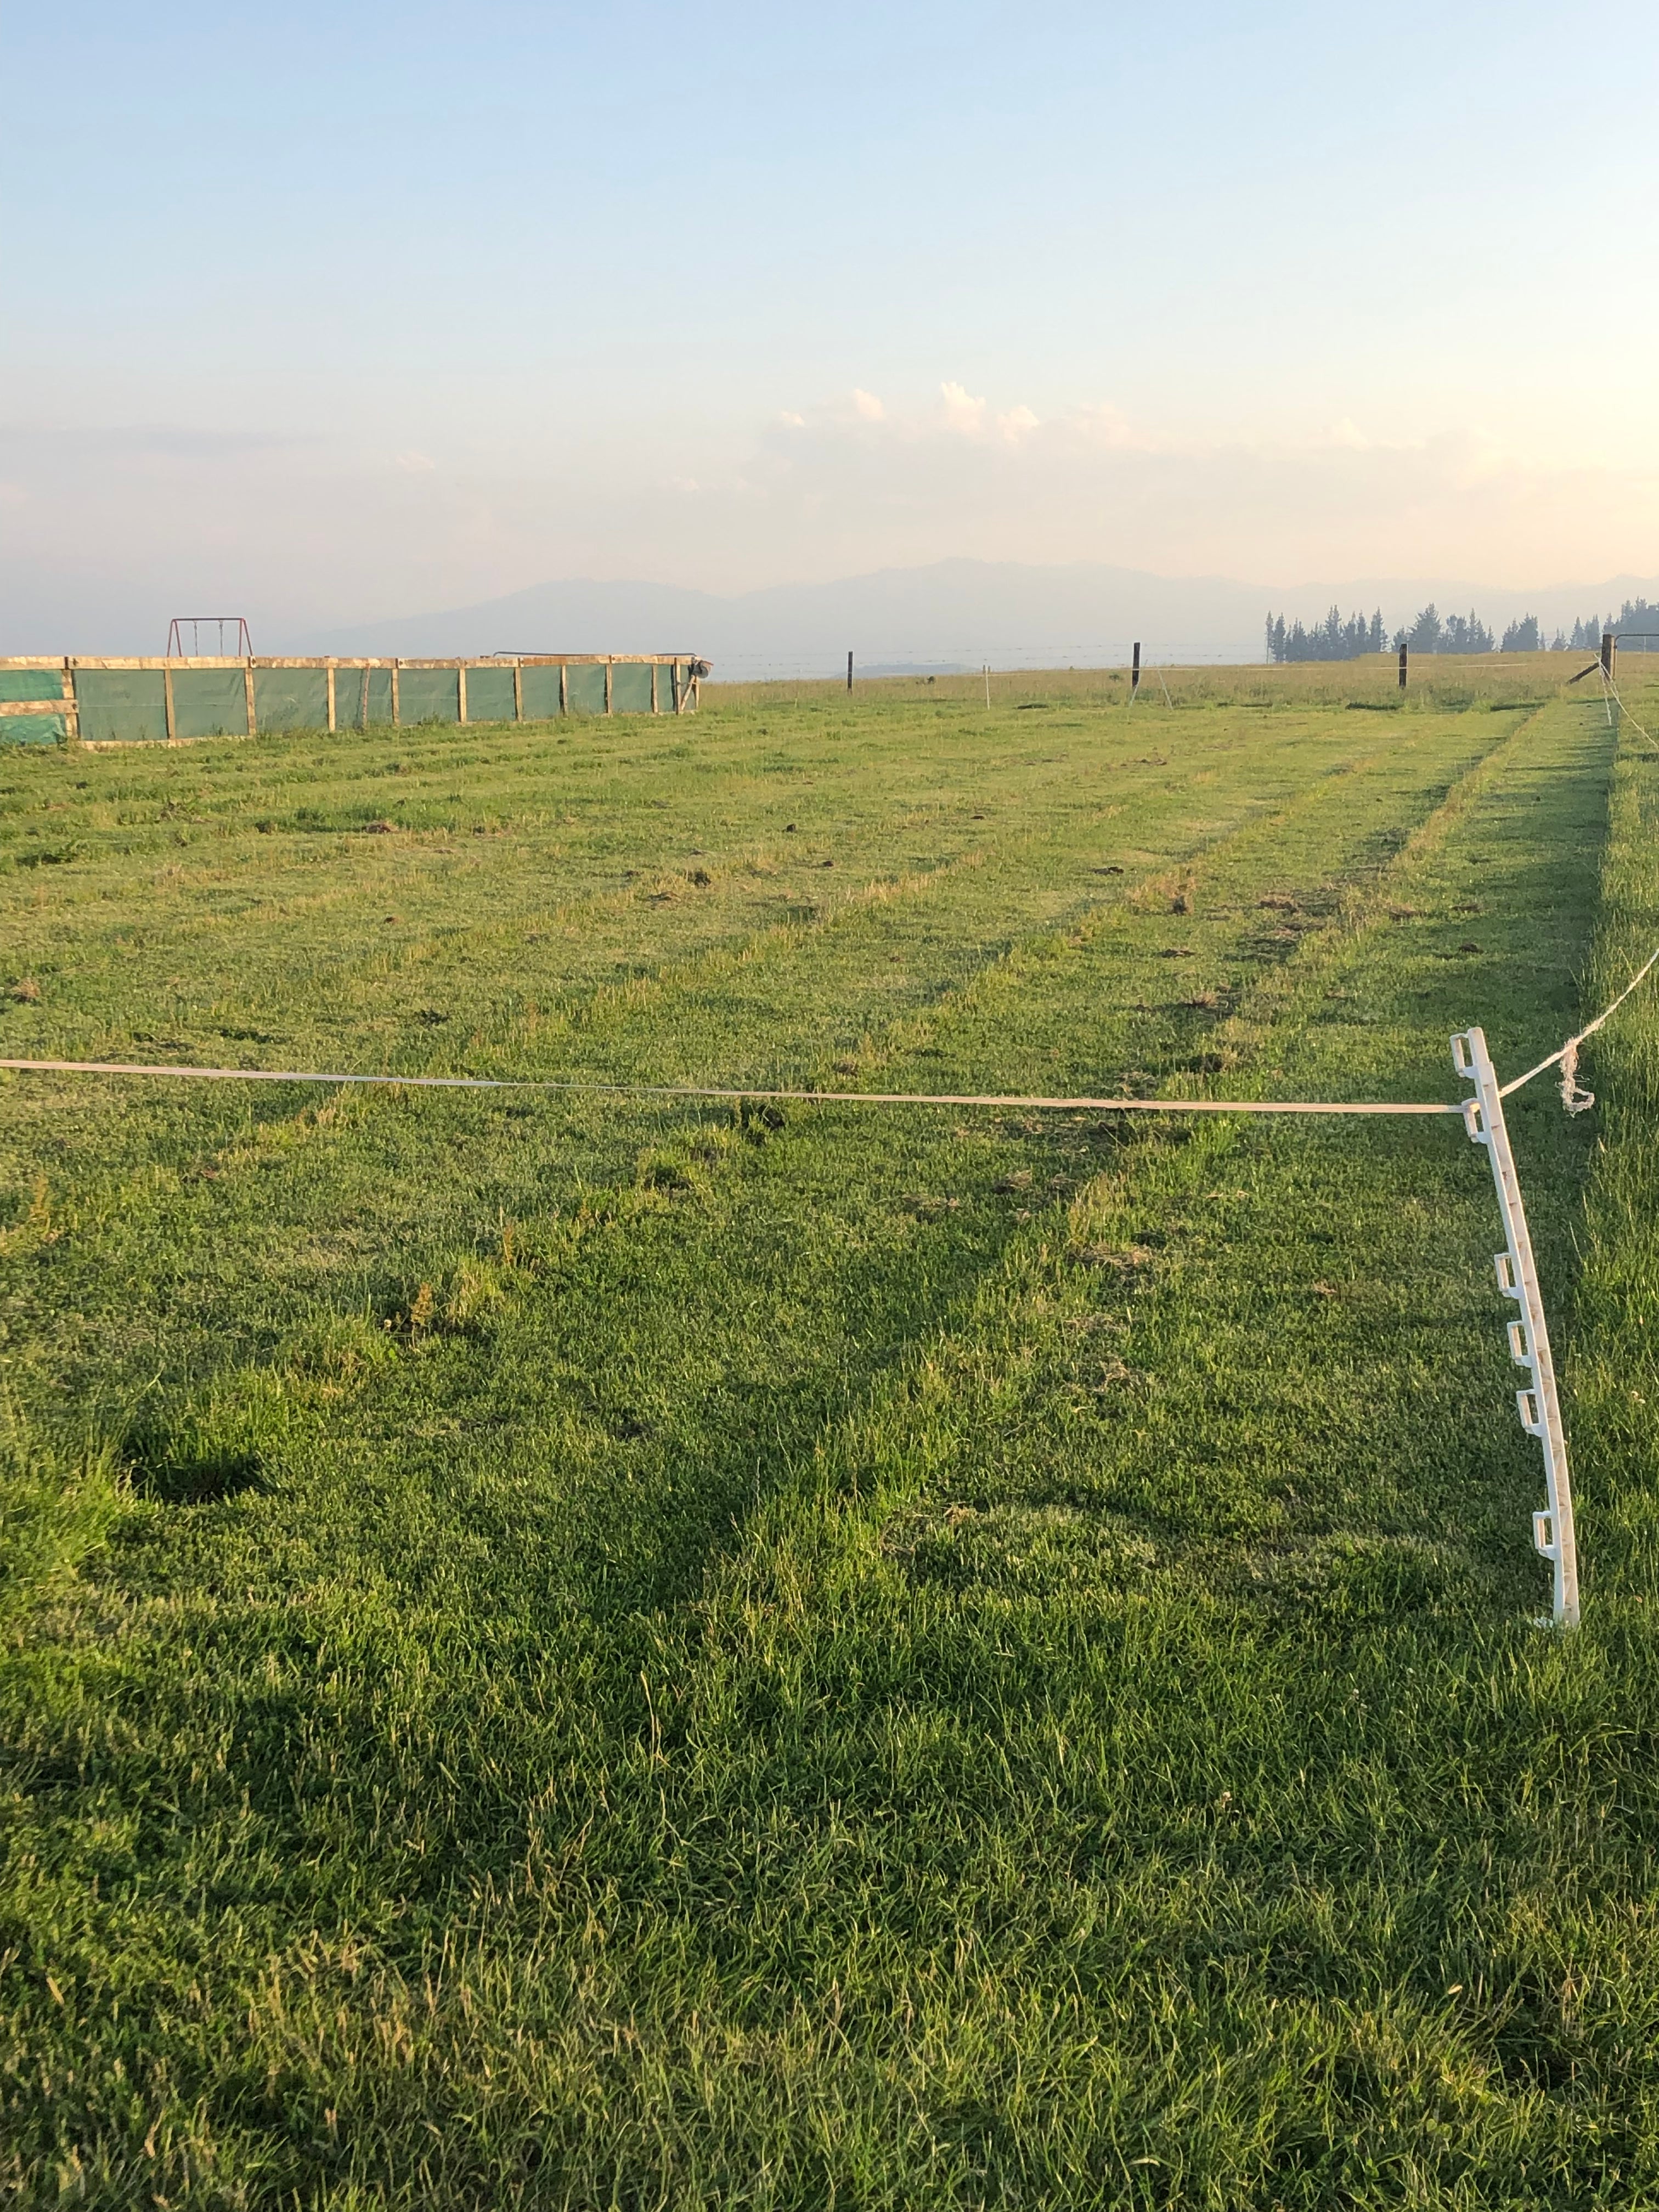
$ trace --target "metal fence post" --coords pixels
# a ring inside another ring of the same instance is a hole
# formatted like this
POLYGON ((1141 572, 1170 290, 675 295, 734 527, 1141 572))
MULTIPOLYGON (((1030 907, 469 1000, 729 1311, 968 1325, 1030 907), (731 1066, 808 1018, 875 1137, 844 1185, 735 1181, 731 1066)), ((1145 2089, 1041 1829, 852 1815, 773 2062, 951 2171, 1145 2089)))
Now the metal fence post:
POLYGON ((1497 1077, 1481 1028, 1474 1027, 1451 1037, 1453 1066, 1476 1088, 1462 1109, 1468 1134, 1487 1149, 1506 1239, 1505 1250, 1495 1256, 1499 1290, 1521 1305, 1523 1319, 1509 1323, 1510 1349, 1516 1364, 1530 1371, 1530 1385, 1516 1393, 1522 1426, 1541 1441, 1549 1504, 1533 1516, 1534 1546, 1553 1570, 1553 1620, 1557 1626, 1577 1626, 1580 1618, 1577 1547, 1568 1458, 1552 1354, 1539 1281, 1497 1077))

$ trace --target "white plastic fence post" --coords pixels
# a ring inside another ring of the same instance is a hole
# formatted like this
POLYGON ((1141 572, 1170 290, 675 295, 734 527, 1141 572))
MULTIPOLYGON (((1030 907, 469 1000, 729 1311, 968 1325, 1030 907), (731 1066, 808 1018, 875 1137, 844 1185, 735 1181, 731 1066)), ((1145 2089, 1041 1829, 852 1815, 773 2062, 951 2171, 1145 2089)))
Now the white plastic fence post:
POLYGON ((1552 1563, 1553 1576, 1553 1620, 1557 1626, 1577 1626, 1580 1616, 1577 1547, 1568 1458, 1543 1304, 1498 1080, 1481 1028, 1475 1027, 1451 1037, 1453 1066, 1476 1088, 1462 1109, 1468 1134, 1488 1150, 1507 1246, 1495 1259, 1499 1290, 1520 1304, 1524 1319, 1509 1323, 1510 1348, 1516 1364, 1530 1370, 1530 1386, 1516 1393, 1522 1425, 1541 1441, 1545 1465, 1548 1507, 1534 1514, 1534 1540, 1539 1553, 1552 1563))

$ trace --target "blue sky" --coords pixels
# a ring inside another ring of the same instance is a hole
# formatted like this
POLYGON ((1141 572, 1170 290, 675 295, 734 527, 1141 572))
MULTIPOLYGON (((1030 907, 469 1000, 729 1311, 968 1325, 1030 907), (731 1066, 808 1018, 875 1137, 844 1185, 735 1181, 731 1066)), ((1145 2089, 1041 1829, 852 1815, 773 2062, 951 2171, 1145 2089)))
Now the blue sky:
POLYGON ((0 149, 0 585, 44 619, 70 593, 111 610, 195 594, 303 623, 451 604, 562 574, 635 575, 721 590, 946 556, 1087 560, 1290 586, 1364 574, 1467 574, 1518 585, 1659 569, 1651 125, 1659 46, 1633 5, 1580 19, 1544 7, 1230 8, 610 6, 168 5, 150 12, 63 1, 3 19, 8 128, 0 149))

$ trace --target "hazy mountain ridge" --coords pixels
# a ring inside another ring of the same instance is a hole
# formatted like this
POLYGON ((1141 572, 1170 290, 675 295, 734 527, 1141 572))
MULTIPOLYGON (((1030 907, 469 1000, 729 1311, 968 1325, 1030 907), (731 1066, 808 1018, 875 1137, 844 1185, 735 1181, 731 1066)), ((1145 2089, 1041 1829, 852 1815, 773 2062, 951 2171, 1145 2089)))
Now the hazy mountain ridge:
POLYGON ((1442 609, 1474 609, 1499 627, 1522 613, 1535 613, 1549 631, 1581 617, 1586 606, 1617 607, 1626 598, 1659 591, 1659 579, 1629 576, 1519 592, 1458 578, 1358 578, 1332 585, 1267 588, 1221 577, 1170 578, 1104 564, 1029 565, 957 560, 848 577, 822 584, 793 583, 727 596, 638 580, 562 580, 455 610, 355 623, 323 635, 291 635, 261 649, 413 656, 519 652, 698 652, 714 662, 717 675, 833 675, 844 669, 848 649, 868 672, 887 666, 1083 665, 1124 660, 1136 638, 1151 659, 1261 659, 1267 605, 1318 619, 1328 606, 1382 608, 1389 626, 1407 623, 1431 599, 1442 609))

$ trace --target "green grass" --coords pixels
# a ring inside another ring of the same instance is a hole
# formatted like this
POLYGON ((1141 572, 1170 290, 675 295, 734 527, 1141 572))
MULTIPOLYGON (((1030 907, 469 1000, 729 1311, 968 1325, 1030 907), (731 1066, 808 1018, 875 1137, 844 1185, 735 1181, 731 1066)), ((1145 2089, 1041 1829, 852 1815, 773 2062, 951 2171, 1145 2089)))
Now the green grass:
MULTIPOLYGON (((1569 1122, 1546 1083, 1511 1102, 1576 1454, 1587 1620, 1565 1642, 1530 1626, 1548 1590, 1528 1538, 1542 1471, 1515 1419, 1489 1171, 1456 1121, 1277 1124, 808 1107, 763 1115, 620 1097, 8 1080, 0 1088, 0 1357, 3 1357, 0 2185, 18 2205, 681 2207, 1638 2205, 1659 2203, 1654 1645, 1658 1016, 1639 998, 1584 1057, 1598 1109, 1569 1122)), ((708 704, 696 720, 0 757, 1 1053, 896 1089, 1452 1097, 1449 1034, 1479 1019, 1505 1073, 1550 1050, 1659 939, 1659 761, 1554 672, 1520 691, 1358 713, 1292 670, 1265 701, 1218 680, 1133 714, 1084 681, 1021 679, 1043 709, 908 686, 708 704)))

